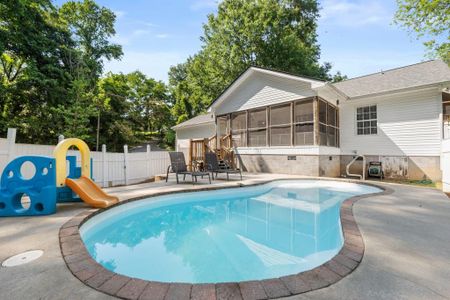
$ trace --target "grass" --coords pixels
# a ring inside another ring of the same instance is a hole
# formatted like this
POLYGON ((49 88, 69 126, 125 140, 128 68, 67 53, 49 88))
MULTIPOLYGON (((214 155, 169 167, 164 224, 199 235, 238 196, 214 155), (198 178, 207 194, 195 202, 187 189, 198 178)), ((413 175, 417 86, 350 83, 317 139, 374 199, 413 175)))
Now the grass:
POLYGON ((419 180, 403 179, 384 179, 380 181, 384 182, 393 183, 410 185, 417 186, 435 188, 439 188, 440 183, 439 182, 435 182, 428 179, 419 180))

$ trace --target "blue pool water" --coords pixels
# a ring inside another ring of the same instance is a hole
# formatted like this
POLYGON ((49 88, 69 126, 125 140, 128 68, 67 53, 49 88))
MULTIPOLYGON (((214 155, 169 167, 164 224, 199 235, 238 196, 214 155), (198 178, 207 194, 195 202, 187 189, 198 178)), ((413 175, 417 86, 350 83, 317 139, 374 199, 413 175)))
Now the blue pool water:
POLYGON ((264 279, 297 273, 314 268, 330 259, 338 253, 343 244, 339 215, 340 204, 346 199, 355 195, 380 192, 377 188, 345 182, 305 180, 277 181, 258 186, 167 195, 144 199, 115 207, 90 219, 79 230, 89 252, 95 260, 111 271, 132 277, 156 281, 171 282, 210 283, 264 279))

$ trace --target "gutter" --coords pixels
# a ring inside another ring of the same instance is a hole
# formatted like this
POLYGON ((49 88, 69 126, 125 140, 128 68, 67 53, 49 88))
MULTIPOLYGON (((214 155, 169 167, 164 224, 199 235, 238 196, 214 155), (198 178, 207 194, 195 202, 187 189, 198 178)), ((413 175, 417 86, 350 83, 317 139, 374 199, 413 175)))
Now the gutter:
POLYGON ((394 93, 399 93, 413 91, 421 89, 425 89, 442 86, 443 88, 446 84, 450 84, 450 80, 446 82, 435 83, 418 86, 410 87, 399 89, 387 91, 379 92, 368 94, 353 97, 349 97, 348 100, 358 100, 366 98, 371 97, 381 96, 394 93))
POLYGON ((203 126, 201 125, 215 124, 215 121, 213 120, 210 122, 206 122, 193 124, 180 126, 178 125, 176 125, 172 127, 170 128, 174 130, 180 129, 184 129, 189 128, 203 126))

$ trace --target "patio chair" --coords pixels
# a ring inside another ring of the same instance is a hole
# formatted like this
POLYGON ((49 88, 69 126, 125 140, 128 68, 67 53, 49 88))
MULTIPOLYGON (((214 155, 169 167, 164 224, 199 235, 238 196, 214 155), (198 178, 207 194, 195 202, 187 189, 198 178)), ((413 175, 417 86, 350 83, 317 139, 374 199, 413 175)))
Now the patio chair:
POLYGON ((220 165, 216 154, 212 152, 210 152, 205 154, 205 158, 206 170, 207 170, 212 173, 212 177, 214 180, 214 173, 216 173, 216 177, 217 179, 219 173, 225 173, 227 176, 227 180, 229 180, 229 174, 239 174, 240 176, 240 180, 242 180, 242 174, 240 169, 233 169, 228 166, 222 166, 220 165))
POLYGON ((177 184, 179 183, 179 179, 178 175, 181 174, 183 175, 183 180, 184 182, 186 178, 186 174, 191 176, 192 183, 194 184, 194 179, 196 183, 197 181, 197 177, 200 176, 203 178, 203 176, 208 176, 209 180, 209 183, 211 183, 211 177, 209 172, 193 171, 188 171, 183 152, 169 152, 170 159, 171 163, 168 167, 167 170, 166 178, 166 182, 168 182, 169 171, 170 172, 175 173, 176 177, 177 184))

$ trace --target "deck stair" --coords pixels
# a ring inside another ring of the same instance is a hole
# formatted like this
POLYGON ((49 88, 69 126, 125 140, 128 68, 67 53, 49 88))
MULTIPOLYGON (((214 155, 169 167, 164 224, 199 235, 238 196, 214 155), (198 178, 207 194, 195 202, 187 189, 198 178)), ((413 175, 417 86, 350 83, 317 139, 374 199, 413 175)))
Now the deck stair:
POLYGON ((204 168, 205 154, 208 152, 212 152, 216 153, 219 159, 219 166, 225 168, 236 168, 236 157, 233 150, 231 140, 231 134, 221 137, 213 136, 209 138, 201 139, 190 139, 189 164, 191 169, 195 169, 204 168))

